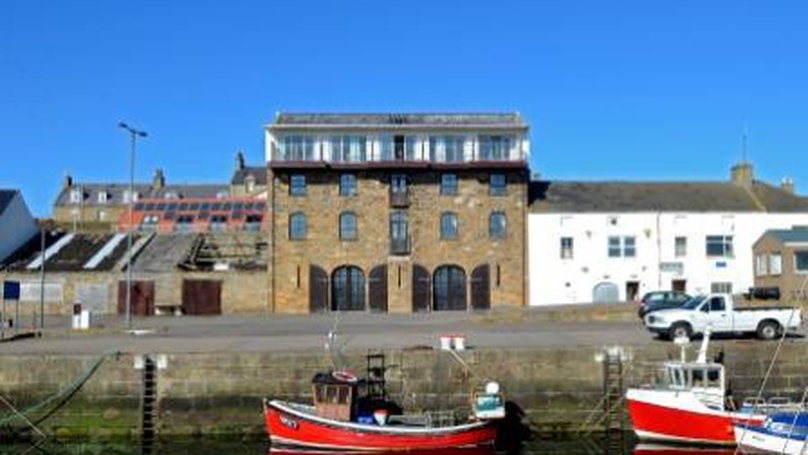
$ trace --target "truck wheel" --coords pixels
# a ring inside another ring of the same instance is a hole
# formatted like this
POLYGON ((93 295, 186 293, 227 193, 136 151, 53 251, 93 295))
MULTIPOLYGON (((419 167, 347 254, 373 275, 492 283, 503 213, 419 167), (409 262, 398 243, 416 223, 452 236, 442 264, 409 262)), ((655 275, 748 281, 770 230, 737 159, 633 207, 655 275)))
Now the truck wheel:
POLYGON ((759 339, 766 340, 771 340, 776 338, 781 335, 781 328, 778 322, 769 320, 760 323, 757 329, 757 335, 759 339))
POLYGON ((692 334, 692 329, 689 324, 683 322, 679 322, 672 325, 669 331, 669 338, 674 341, 676 338, 685 337, 690 338, 692 334))

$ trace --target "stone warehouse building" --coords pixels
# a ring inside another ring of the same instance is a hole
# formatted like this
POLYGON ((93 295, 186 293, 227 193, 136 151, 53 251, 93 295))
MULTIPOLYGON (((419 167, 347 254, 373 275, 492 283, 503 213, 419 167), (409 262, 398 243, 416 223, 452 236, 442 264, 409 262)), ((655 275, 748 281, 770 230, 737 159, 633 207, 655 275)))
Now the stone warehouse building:
POLYGON ((793 302, 808 302, 808 218, 804 224, 790 229, 774 229, 766 231, 754 244, 754 279, 755 287, 761 297, 778 297, 782 300, 793 302))
POLYGON ((278 313, 302 313, 332 311, 410 312, 477 309, 527 304, 526 216, 529 144, 527 125, 515 114, 279 114, 266 129, 266 156, 268 164, 269 272, 269 306, 278 313))

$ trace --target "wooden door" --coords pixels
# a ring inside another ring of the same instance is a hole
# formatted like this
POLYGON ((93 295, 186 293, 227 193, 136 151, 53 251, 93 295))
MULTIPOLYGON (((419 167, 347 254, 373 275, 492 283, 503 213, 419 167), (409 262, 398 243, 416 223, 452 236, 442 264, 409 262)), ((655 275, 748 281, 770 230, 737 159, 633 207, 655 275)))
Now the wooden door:
POLYGON ((417 264, 413 264, 412 281, 412 298, 413 312, 427 312, 430 308, 430 275, 427 269, 417 264))
MULTIPOLYGON (((154 281, 132 281, 131 294, 131 307, 130 311, 133 316, 149 316, 154 315, 155 289, 154 281)), ((119 315, 125 315, 126 311, 127 285, 126 281, 119 281, 117 300, 117 311, 119 315)))
POLYGON ((215 280, 183 279, 182 292, 182 313, 188 315, 221 315, 221 281, 215 280))
POLYGON ((673 280, 672 281, 672 286, 671 286, 673 291, 684 292, 686 292, 686 280, 682 279, 675 279, 673 280))
POLYGON ((372 312, 388 312, 388 290, 387 265, 380 265, 373 268, 369 275, 369 307, 372 312))
POLYGON ((471 305, 473 310, 485 310, 490 309, 490 267, 487 263, 482 265, 478 266, 473 270, 471 278, 471 305))
POLYGON ((328 308, 328 290, 329 286, 328 274, 320 267, 313 265, 310 266, 309 281, 309 309, 310 313, 320 313, 327 312, 328 308))

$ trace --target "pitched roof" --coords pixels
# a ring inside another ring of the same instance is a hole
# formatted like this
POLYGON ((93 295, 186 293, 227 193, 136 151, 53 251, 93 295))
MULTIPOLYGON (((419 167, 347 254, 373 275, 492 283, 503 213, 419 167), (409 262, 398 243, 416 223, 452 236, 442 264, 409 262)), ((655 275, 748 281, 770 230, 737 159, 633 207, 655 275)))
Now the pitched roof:
POLYGON ((801 227, 803 228, 781 229, 767 230, 762 236, 771 236, 777 239, 781 244, 796 243, 808 243, 808 227, 801 227))
POLYGON ((2 214, 10 204, 13 199, 18 192, 18 190, 0 190, 0 214, 2 214))
POLYGON ((266 186, 267 182, 267 168, 264 166, 246 166, 241 168, 236 169, 232 178, 231 183, 233 185, 242 185, 247 177, 248 176, 252 176, 255 180, 256 185, 266 186))
MULTIPOLYGON (((84 266, 103 248, 112 240, 115 234, 94 234, 76 233, 58 252, 48 257, 44 267, 49 272, 78 272, 85 271, 84 266)), ((41 250, 40 237, 36 235, 5 261, 4 267, 11 271, 29 271, 27 267, 40 256, 41 250)), ((117 242, 96 266, 88 271, 108 271, 113 269, 117 261, 125 255, 127 248, 126 242, 117 242)), ((46 232, 45 242, 47 249, 54 245, 67 235, 63 232, 46 232)), ((34 270, 38 273, 38 269, 34 270)))
MULTIPOLYGON (((129 189, 129 184, 111 183, 77 183, 72 186, 62 188, 56 200, 55 206, 67 206, 74 205, 71 201, 70 194, 72 190, 78 190, 82 192, 83 200, 82 204, 86 206, 103 206, 124 204, 124 195, 129 189), (107 193, 107 202, 99 202, 98 194, 107 193)), ((168 185, 158 190, 147 184, 134 184, 134 190, 141 198, 163 198, 170 193, 174 193, 180 198, 213 198, 218 196, 222 193, 229 195, 230 191, 229 185, 223 184, 184 184, 168 185)))
POLYGON ((747 212, 808 213, 808 198, 800 197, 761 182, 755 182, 750 190, 727 182, 587 182, 535 181, 530 183, 530 212, 535 213, 592 212, 662 212, 671 211, 694 212, 747 212))
POLYGON ((343 126, 366 127, 382 127, 387 128, 420 126, 425 127, 449 127, 456 126, 468 127, 477 126, 515 128, 522 128, 526 126, 521 120, 518 113, 278 113, 272 126, 343 126))

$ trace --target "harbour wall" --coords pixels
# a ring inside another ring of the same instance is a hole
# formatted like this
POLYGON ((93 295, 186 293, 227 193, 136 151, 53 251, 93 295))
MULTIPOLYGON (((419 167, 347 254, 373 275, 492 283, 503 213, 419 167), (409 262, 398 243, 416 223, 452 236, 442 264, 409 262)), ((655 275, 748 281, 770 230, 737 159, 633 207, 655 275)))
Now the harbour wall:
MULTIPOLYGON (((386 351, 388 393, 410 412, 443 409, 468 409, 470 390, 482 388, 487 380, 499 381, 508 400, 518 405, 525 413, 524 423, 537 432, 561 434, 581 430, 586 424, 596 429, 603 406, 604 366, 596 360, 603 349, 588 347, 570 347, 561 349, 484 349, 449 352, 424 348, 386 351)), ((332 364, 329 355, 317 352, 255 353, 227 352, 219 354, 151 354, 155 364, 155 427, 158 436, 260 436, 264 433, 261 406, 263 397, 311 402, 311 378, 315 372, 328 369, 332 364)), ((39 405, 26 415, 39 430, 54 436, 91 438, 138 437, 142 429, 143 357, 124 353, 110 353, 102 357, 91 355, 0 355, 0 394, 17 409, 24 410, 39 405)), ((721 342, 732 394, 739 398, 756 395, 778 343, 747 340, 721 342)), ((799 401, 808 382, 806 344, 790 340, 784 344, 767 381, 764 396, 787 396, 799 401)), ((624 387, 650 382, 653 363, 679 357, 679 348, 671 343, 652 342, 647 345, 621 347, 624 387)), ((15 433, 29 427, 5 405, 0 403, 0 430, 15 433)), ((365 352, 347 352, 348 365, 357 373, 365 369, 365 352)), ((722 348, 713 344, 711 354, 722 348)))

